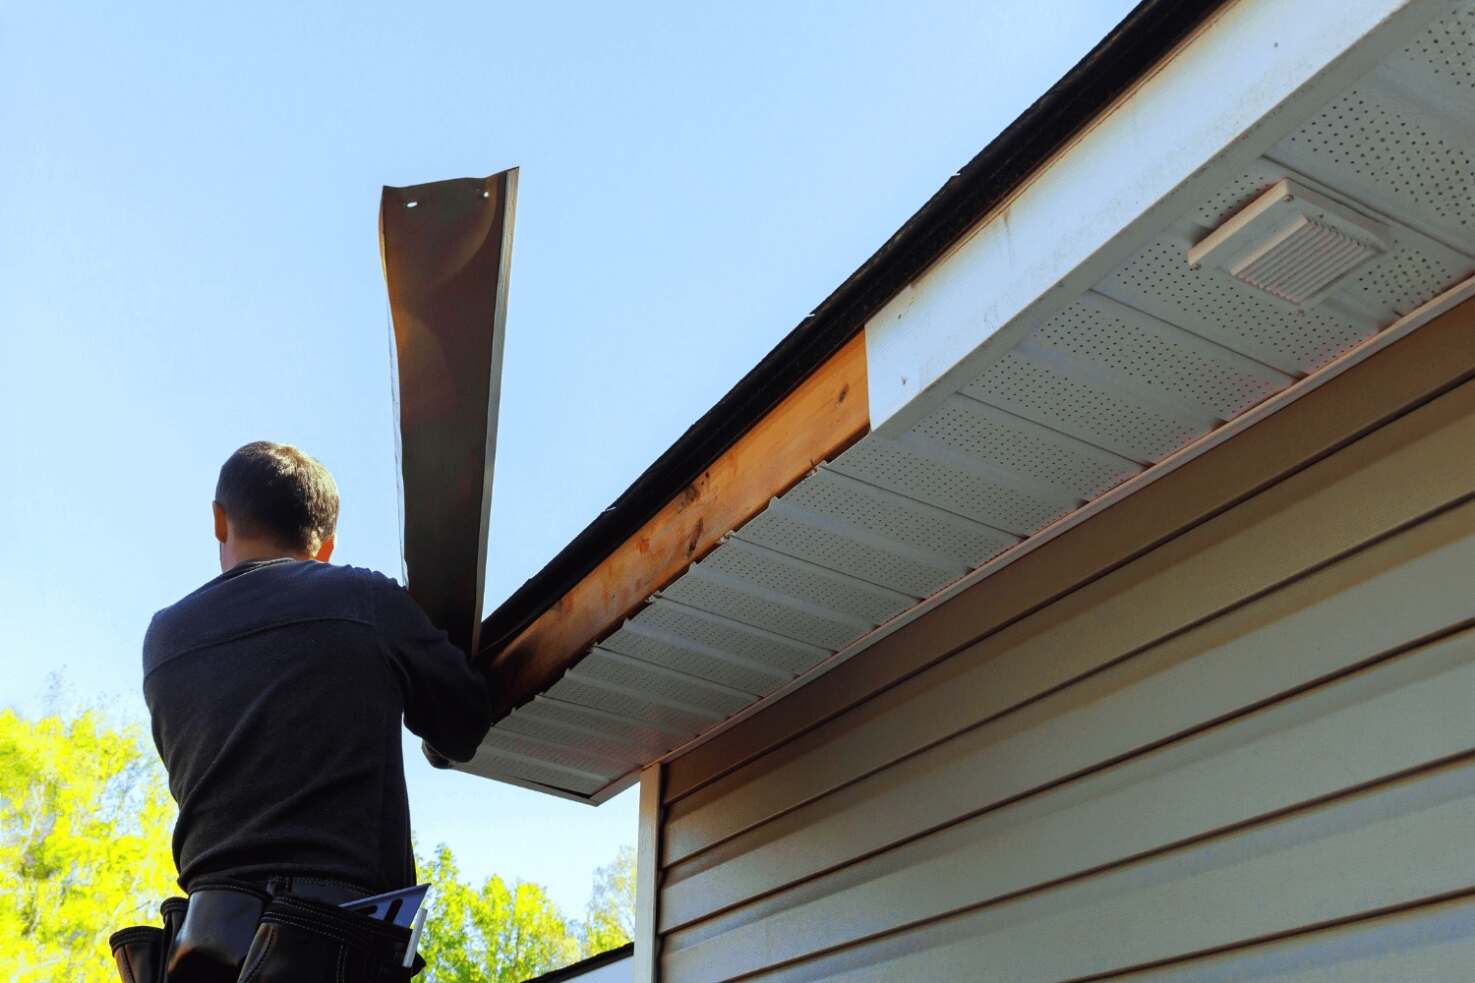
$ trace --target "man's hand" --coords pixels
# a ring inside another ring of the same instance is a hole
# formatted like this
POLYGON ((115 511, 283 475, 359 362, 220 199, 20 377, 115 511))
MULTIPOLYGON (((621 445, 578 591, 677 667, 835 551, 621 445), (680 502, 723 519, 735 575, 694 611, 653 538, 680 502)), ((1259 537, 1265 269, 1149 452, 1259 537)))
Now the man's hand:
POLYGON ((453 762, 448 758, 438 752, 426 742, 422 740, 422 752, 430 764, 435 768, 444 770, 452 768, 453 762))

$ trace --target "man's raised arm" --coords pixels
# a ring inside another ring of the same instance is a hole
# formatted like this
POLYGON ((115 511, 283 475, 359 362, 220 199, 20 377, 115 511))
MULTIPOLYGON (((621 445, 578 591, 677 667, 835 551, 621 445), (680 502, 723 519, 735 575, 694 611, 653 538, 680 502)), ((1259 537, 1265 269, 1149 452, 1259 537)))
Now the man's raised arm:
POLYGON ((492 688, 484 672, 475 667, 467 655, 449 641, 446 631, 436 628, 406 590, 389 578, 375 575, 375 608, 390 664, 399 678, 404 696, 404 718, 406 726, 424 741, 425 756, 437 767, 470 760, 491 725, 493 710, 492 688))

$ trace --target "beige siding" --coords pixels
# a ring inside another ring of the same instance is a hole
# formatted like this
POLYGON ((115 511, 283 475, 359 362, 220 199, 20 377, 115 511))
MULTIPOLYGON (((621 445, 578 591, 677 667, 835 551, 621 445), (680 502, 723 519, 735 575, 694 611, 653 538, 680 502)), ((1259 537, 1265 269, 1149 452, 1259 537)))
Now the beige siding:
POLYGON ((1467 306, 1156 486, 1043 549, 1033 566, 1005 570, 794 697, 666 769, 655 918, 661 979, 1056 980, 1128 973, 1133 980, 1449 978, 1441 969, 1467 963, 1475 916, 1475 662, 1475 381, 1475 310, 1467 306))

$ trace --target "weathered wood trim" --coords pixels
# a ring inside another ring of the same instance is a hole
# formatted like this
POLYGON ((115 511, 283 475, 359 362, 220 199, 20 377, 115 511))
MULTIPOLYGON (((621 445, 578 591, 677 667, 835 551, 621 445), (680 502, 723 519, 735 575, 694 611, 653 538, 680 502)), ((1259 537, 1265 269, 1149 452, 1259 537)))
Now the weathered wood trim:
POLYGON ((665 801, 674 802, 940 660, 1000 630, 1333 453, 1363 435, 1475 375, 1475 301, 1467 301, 1247 431, 1063 535, 990 578, 958 594, 931 615, 908 625, 829 673, 821 685, 809 685, 667 764, 665 801))
POLYGON ((637 841, 635 953, 633 983, 657 983, 660 940, 657 931, 657 906, 659 895, 661 864, 660 848, 662 820, 661 788, 662 766, 658 764, 645 768, 641 774, 637 841))
POLYGON ((667 585, 718 544, 721 538, 749 519, 820 463, 833 457, 869 431, 864 335, 858 335, 784 400, 575 587, 492 659, 493 675, 499 687, 499 717, 549 687, 595 643, 614 630, 653 593, 667 585))

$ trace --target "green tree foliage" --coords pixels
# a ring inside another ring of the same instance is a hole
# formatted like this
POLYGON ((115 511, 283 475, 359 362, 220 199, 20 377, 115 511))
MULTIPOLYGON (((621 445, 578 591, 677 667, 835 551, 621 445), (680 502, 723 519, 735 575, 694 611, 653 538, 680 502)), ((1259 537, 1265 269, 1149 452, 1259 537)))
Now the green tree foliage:
POLYGON ((592 896, 588 905, 587 916, 579 931, 580 957, 588 957, 626 944, 633 939, 635 928, 636 869, 636 853, 632 846, 623 846, 612 863, 596 869, 592 896))
MULTIPOLYGON (((159 900, 178 893, 170 844, 175 811, 157 755, 136 727, 111 727, 97 711, 26 719, 9 710, 0 710, 0 980, 22 983, 112 983, 116 978, 106 942, 109 933, 128 924, 157 924, 159 900)), ((420 948, 431 968, 419 978, 431 983, 515 983, 627 942, 634 928, 634 849, 624 848, 611 864, 596 870, 593 896, 583 921, 563 916, 539 885, 490 877, 478 887, 462 879, 451 851, 442 846, 429 861, 420 861, 421 878, 433 882, 433 912, 420 948)))
POLYGON ((593 893, 584 921, 566 919, 538 885, 522 882, 509 884, 495 874, 477 888, 463 880, 450 850, 442 845, 432 859, 419 861, 420 879, 432 883, 432 914, 419 950, 429 965, 423 978, 429 983, 516 983, 629 942, 633 932, 635 897, 635 850, 623 847, 611 863, 596 870, 593 893))
POLYGON ((156 922, 158 900, 176 892, 170 842, 174 811, 156 757, 134 728, 110 728, 95 711, 67 718, 55 715, 29 721, 8 710, 0 711, 0 980, 115 982, 106 937, 122 925, 156 922))
POLYGON ((462 880, 450 849, 441 845, 432 860, 420 864, 420 878, 433 884, 433 916, 419 950, 429 966, 423 977, 430 983, 517 983, 573 961, 579 949, 571 927, 539 885, 523 882, 509 884, 494 874, 478 888, 462 880))

